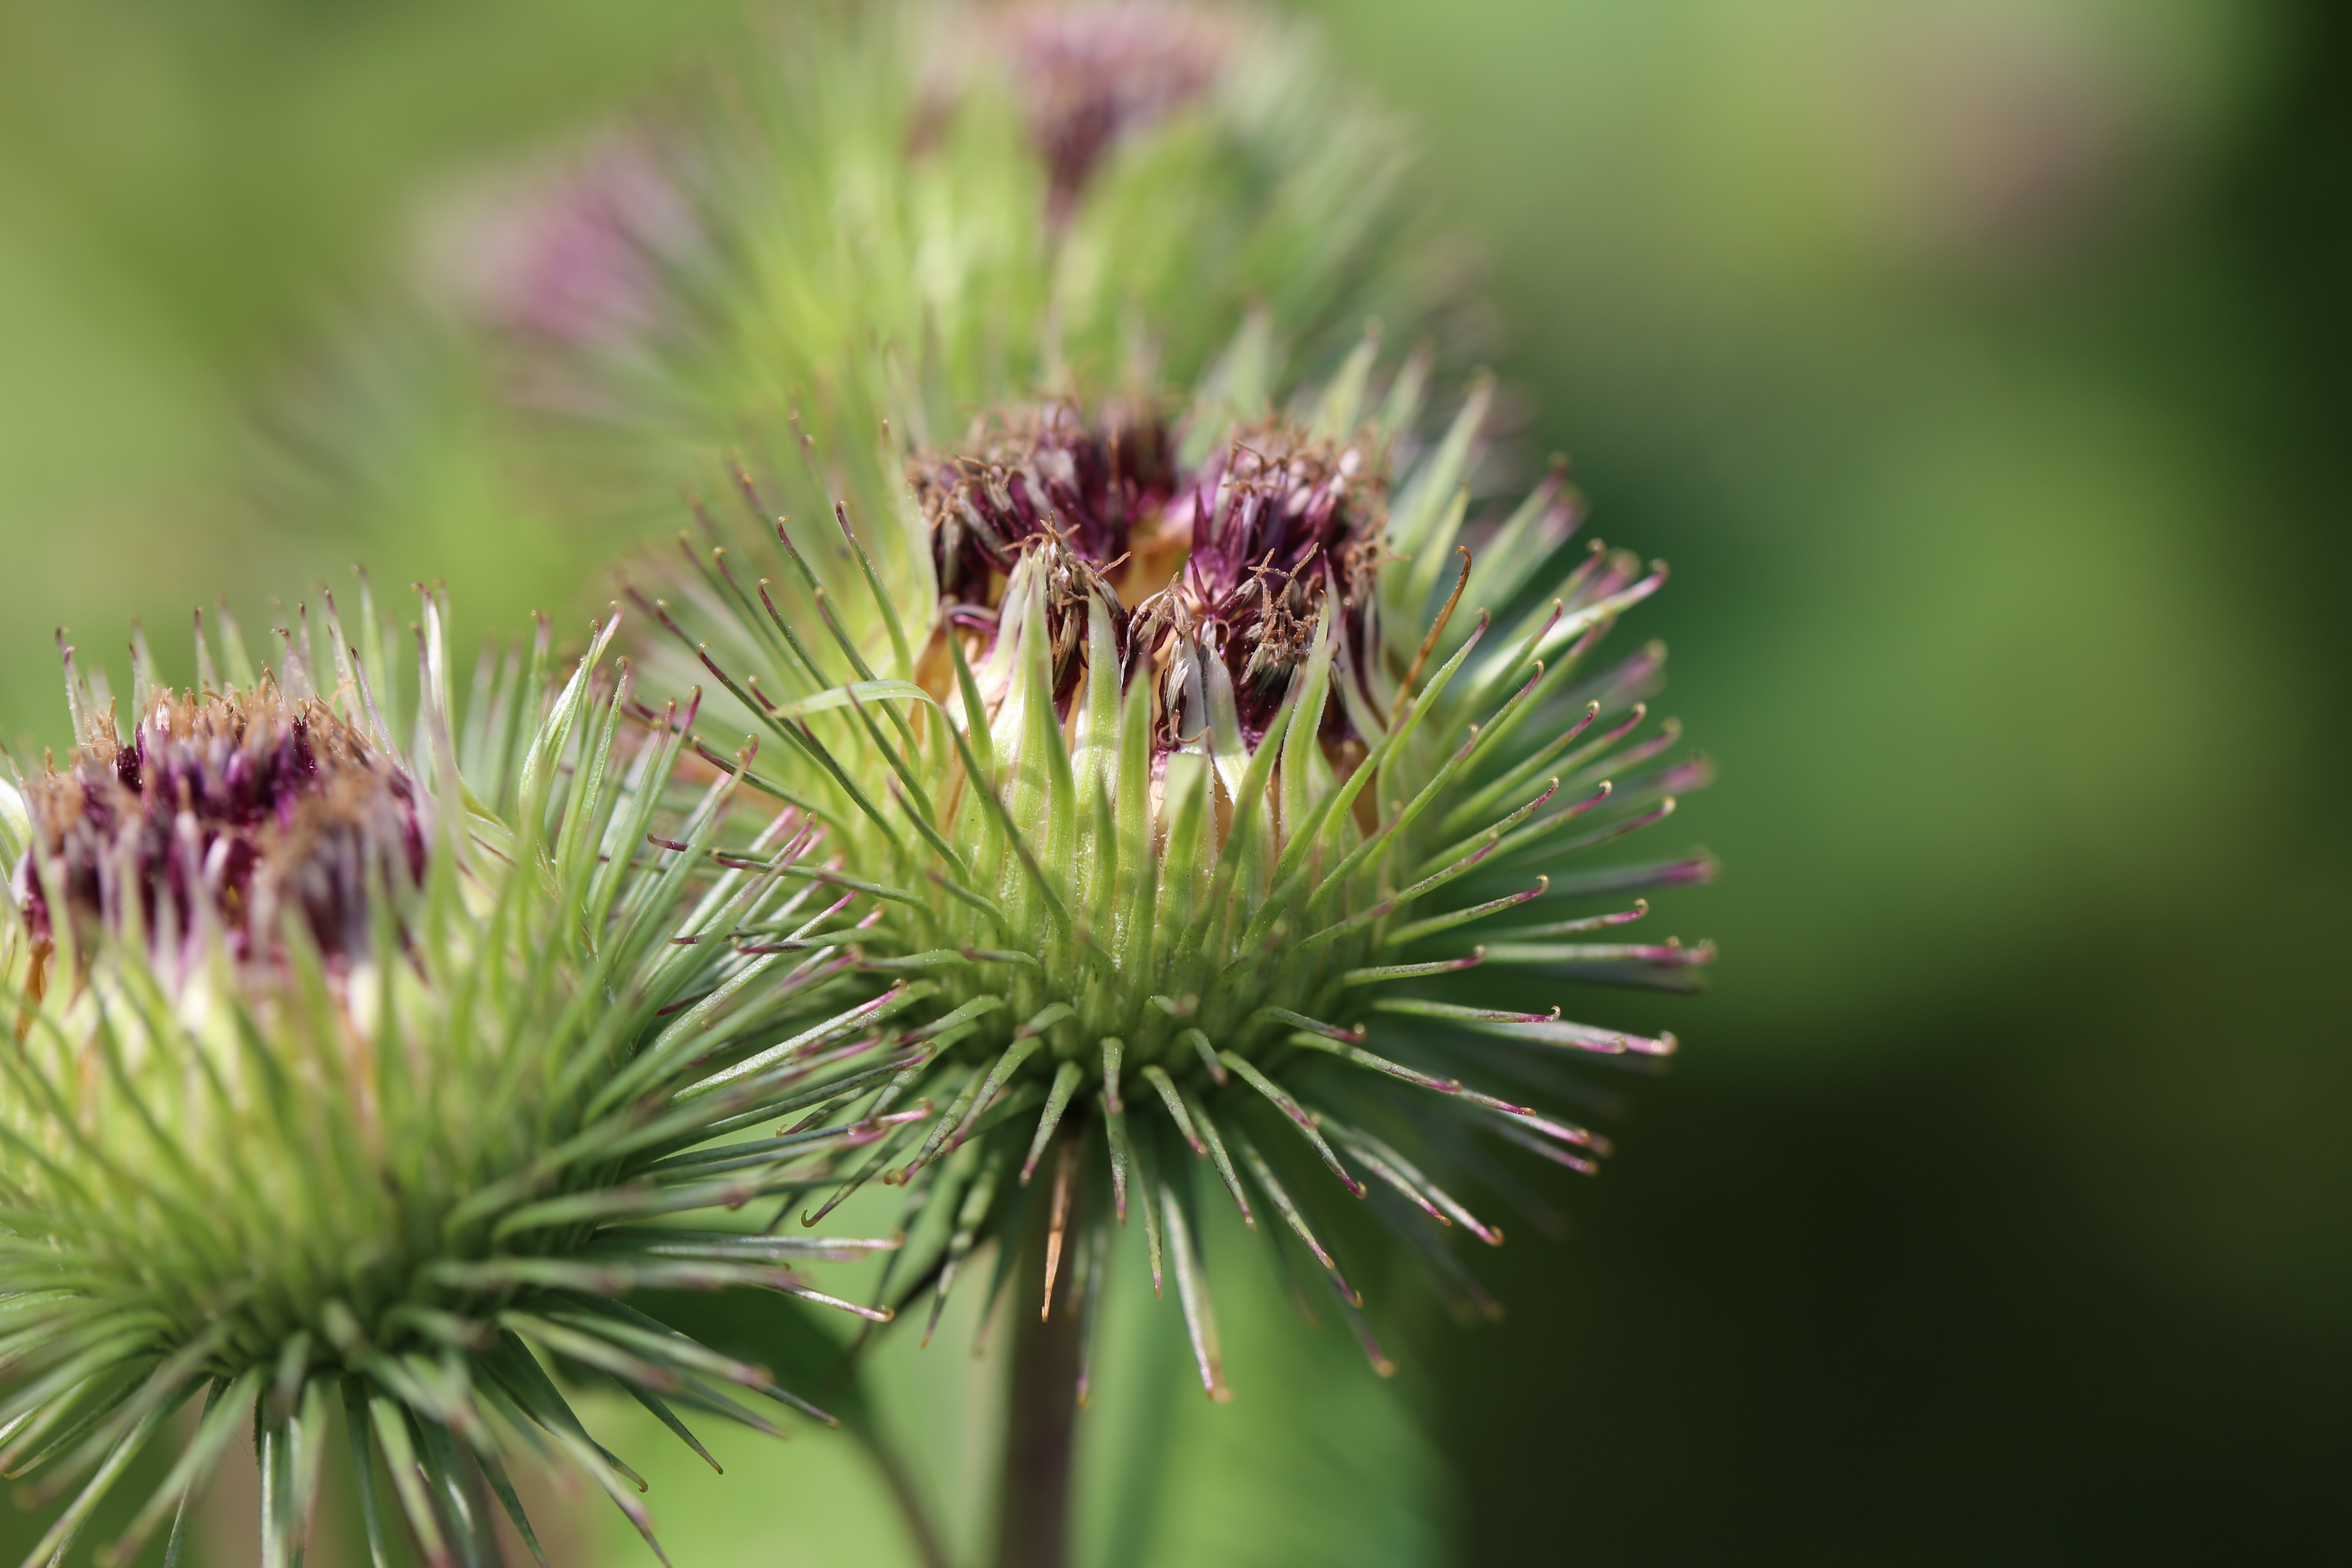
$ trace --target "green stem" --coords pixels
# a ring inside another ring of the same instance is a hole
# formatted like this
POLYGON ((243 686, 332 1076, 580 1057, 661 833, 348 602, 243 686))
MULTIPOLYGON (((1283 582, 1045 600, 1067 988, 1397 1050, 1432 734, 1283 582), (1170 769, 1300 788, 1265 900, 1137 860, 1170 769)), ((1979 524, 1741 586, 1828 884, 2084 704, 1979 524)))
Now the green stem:
POLYGON ((1069 1561, 1070 1498, 1077 1410, 1076 1396, 1080 1347, 1080 1326, 1070 1268, 1078 1236, 1074 1190, 1066 1220, 1057 1289, 1062 1309, 1048 1318, 1043 1314, 1044 1259, 1054 1203, 1033 1203, 1013 1300, 1014 1337, 999 1502, 995 1568, 1066 1568, 1069 1561))

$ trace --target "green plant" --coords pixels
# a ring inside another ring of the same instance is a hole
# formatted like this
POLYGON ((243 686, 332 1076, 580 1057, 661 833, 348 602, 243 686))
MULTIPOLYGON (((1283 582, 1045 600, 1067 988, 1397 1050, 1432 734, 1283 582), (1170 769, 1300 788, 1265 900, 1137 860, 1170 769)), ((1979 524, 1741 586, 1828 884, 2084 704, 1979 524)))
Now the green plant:
POLYGON ((635 1289, 754 1284, 810 1295, 790 1261, 889 1250, 865 1316, 941 1306, 992 1250, 984 1311, 1013 1289, 1017 1321, 997 1554, 1008 1565, 1064 1560, 1071 1453, 1116 1227, 1140 1228, 1153 1291, 1173 1289, 1203 1391, 1224 1399, 1201 1205, 1230 1201, 1295 1279, 1317 1277, 1385 1373, 1353 1264, 1374 1228, 1467 1313, 1493 1310, 1453 1240, 1502 1241, 1480 1195, 1524 1190, 1497 1150, 1589 1173, 1608 1141, 1551 1104, 1605 1100, 1561 1065, 1655 1060, 1675 1040, 1562 1018, 1559 982, 1690 989, 1711 946, 1611 941, 1647 889, 1710 877, 1704 854, 1632 863, 1585 858, 1663 820, 1709 770, 1647 716, 1664 650, 1599 661, 1599 643, 1665 575, 1623 551, 1571 548, 1581 505, 1558 468, 1515 504, 1481 510, 1493 384, 1482 374, 1437 418, 1428 404, 1465 359, 1458 275, 1405 182, 1406 140, 1341 89, 1295 29, 1216 7, 1035 6, 793 17, 709 78, 711 108, 617 133, 474 236, 466 345, 510 403, 484 417, 393 424, 496 431, 502 471, 546 479, 532 504, 638 528, 686 484, 690 530, 623 568, 655 711, 600 668, 610 620, 569 682, 492 661, 456 728, 436 600, 426 599, 415 740, 404 749, 329 608, 327 667, 295 636, 274 679, 229 656, 190 698, 158 695, 142 656, 131 736, 77 686, 75 757, 5 797, 21 907, 6 956, 22 1007, 5 1286, 27 1313, 15 1449, 110 1479, 173 1400, 224 1390, 161 1509, 253 1399, 269 1485, 266 1555, 297 1549, 331 1393, 349 1400, 363 1479, 381 1448, 426 1554, 483 1540, 486 1486, 511 1504, 484 1411, 549 1442, 634 1506, 517 1333, 573 1372, 612 1373, 689 1441, 673 1405, 743 1416, 707 1380, 773 1381, 617 1301, 635 1289), (172 846, 246 842, 142 771, 186 731, 284 756, 331 733, 352 790, 294 769, 271 811, 337 810, 327 832, 259 837, 231 901, 172 846), (851 1243, 801 1232, 873 1185, 903 1194, 900 1237, 851 1243), (209 1051, 249 1054, 294 1100, 171 1076, 209 1051), (1372 316, 1431 342, 1385 358, 1372 316), (207 1141, 228 1110, 251 1135, 207 1141))

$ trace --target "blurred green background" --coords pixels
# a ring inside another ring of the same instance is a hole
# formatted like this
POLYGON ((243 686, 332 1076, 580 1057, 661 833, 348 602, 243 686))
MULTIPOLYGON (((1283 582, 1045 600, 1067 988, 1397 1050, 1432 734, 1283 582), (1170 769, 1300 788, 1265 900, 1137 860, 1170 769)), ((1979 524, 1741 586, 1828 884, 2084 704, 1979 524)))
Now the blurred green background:
MULTIPOLYGON (((1674 644, 1672 707, 1722 764, 1724 782, 1677 818, 1725 859, 1724 880, 1666 903, 1668 923, 1725 947, 1713 995, 1673 1012, 1688 1048, 1672 1077, 1643 1087, 1609 1175, 1568 1195, 1576 1232, 1559 1245, 1528 1234, 1481 1264, 1514 1312, 1496 1327, 1418 1335, 1396 1398, 1360 1412, 1356 1370, 1309 1382, 1283 1414, 1184 1411, 1157 1464, 1188 1533, 1152 1561, 1573 1563, 2347 1561, 2352 1394, 2352 1036, 2346 998, 2352 863, 2345 820, 2352 244, 2352 23, 2342 7, 2273 0, 1318 0, 1330 44, 1423 127, 1430 184, 1488 261, 1498 366, 1519 393, 1528 446, 1571 452, 1600 535, 1673 560, 1675 584, 1638 626, 1674 644), (1297 1489, 1263 1508, 1347 1522, 1221 1543, 1215 1524, 1269 1465, 1297 1489), (1266 1435, 1281 1418, 1342 1436, 1312 1465, 1266 1435)), ((367 516, 247 505, 254 411, 285 401, 347 305, 383 285, 434 195, 656 88, 733 11, 727 0, 19 0, 0 9, 0 733, 63 743, 51 628, 106 653, 135 614, 163 646, 199 599, 297 595, 363 556, 383 582, 445 574, 478 626, 587 603, 605 546, 537 524, 399 533, 367 516)), ((856 1505, 862 1482, 814 1440, 692 1496, 680 1563, 800 1551, 805 1562, 879 1560, 849 1535, 793 1522, 856 1505)))

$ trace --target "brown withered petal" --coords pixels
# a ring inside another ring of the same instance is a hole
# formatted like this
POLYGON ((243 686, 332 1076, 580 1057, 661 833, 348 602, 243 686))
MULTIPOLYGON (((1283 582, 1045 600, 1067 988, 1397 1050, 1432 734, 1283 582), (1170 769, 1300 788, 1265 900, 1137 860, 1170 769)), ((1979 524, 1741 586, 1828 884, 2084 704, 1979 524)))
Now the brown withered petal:
MULTIPOLYGON (((1262 735, 1311 648, 1326 594, 1339 594, 1342 636, 1360 653, 1361 611, 1381 557, 1386 500, 1377 461, 1362 444, 1320 437, 1287 420, 1273 420, 1241 431, 1213 452, 1170 507, 1165 527, 1190 539, 1190 553, 1181 574, 1160 595, 1137 609, 1141 637, 1168 630, 1198 637, 1222 658, 1232 679, 1243 734, 1253 742, 1262 735)), ((1334 739, 1346 734, 1344 712, 1335 711, 1328 721, 1334 739)))

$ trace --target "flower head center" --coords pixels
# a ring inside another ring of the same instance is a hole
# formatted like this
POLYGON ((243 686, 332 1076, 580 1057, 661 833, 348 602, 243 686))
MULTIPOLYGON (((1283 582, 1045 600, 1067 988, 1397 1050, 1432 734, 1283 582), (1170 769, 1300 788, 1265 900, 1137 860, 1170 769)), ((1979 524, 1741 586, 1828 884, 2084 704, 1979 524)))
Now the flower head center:
POLYGON ((260 958, 271 952, 281 915, 299 913, 322 953, 347 957, 369 943, 373 891, 414 887, 423 880, 426 839, 414 782, 351 725, 315 698, 289 699, 266 673, 254 688, 224 694, 162 691, 139 714, 127 741, 117 735, 110 711, 92 723, 81 745, 31 783, 26 794, 34 847, 19 874, 17 893, 37 936, 47 937, 60 916, 83 931, 138 924, 159 945, 216 929, 238 958, 260 958))
MULTIPOLYGON (((1009 579, 1024 556, 1035 553, 1044 580, 1057 701, 1066 705, 1084 666, 1088 601, 1098 598, 1109 611, 1121 657, 1121 683, 1143 667, 1169 687, 1160 751, 1181 745, 1181 714, 1197 706, 1181 689, 1195 657, 1220 660, 1231 682, 1243 736, 1255 744, 1311 650, 1328 598, 1351 647, 1360 650, 1364 610, 1384 547, 1384 483, 1369 444, 1335 439, 1279 418, 1241 429, 1188 469, 1174 458, 1179 436, 1163 417, 1113 404, 1090 421, 1075 404, 1059 400, 977 426, 963 448, 922 453, 909 466, 909 481, 930 532, 948 634, 970 637, 976 655, 998 637, 1009 579)), ((1335 739, 1346 732, 1344 712, 1335 706, 1329 718, 1335 739)))

